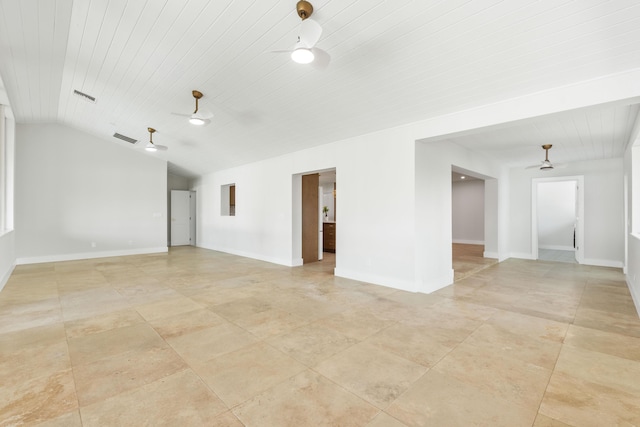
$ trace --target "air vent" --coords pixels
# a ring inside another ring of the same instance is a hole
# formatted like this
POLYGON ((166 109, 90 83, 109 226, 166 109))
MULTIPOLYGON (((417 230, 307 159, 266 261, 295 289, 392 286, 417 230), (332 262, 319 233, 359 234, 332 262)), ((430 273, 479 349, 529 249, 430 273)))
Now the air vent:
POLYGON ((137 140, 118 133, 114 133, 113 136, 114 137, 130 143, 133 144, 137 143, 139 141, 137 140))
POLYGON ((85 93, 76 90, 73 91, 74 95, 75 95, 87 101, 95 104, 96 102, 96 98, 85 93))

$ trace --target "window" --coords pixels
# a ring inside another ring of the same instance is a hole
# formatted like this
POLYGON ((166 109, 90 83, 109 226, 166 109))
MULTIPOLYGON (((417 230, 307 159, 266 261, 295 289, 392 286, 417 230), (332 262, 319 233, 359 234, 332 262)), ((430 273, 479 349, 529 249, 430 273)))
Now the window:
POLYGON ((0 235, 7 231, 13 229, 13 184, 14 156, 13 152, 14 148, 14 123, 11 111, 7 106, 0 105, 0 235))
POLYGON ((221 186, 221 216, 235 216, 236 208, 236 187, 235 183, 221 186))

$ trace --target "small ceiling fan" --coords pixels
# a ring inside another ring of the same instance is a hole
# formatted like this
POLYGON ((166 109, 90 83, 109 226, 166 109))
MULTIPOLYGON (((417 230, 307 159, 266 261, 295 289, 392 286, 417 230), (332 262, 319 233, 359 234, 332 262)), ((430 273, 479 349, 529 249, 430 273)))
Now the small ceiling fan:
POLYGON ((169 148, 167 147, 162 145, 154 144, 152 140, 152 135, 157 131, 153 128, 149 127, 148 130, 149 134, 149 141, 145 146, 145 150, 152 152, 159 151, 157 150, 165 151, 169 148))
POLYGON ((542 164, 529 166, 525 169, 533 169, 548 170, 556 168, 561 168, 566 167, 566 164, 552 164, 549 160, 548 151, 552 148, 552 144, 545 144, 541 146, 545 151, 545 160, 540 163, 542 164))
POLYGON ((212 121, 210 120, 213 116, 213 113, 204 109, 199 109, 199 100, 203 97, 203 93, 197 90, 193 90, 192 95, 195 99, 195 109, 192 114, 172 113, 172 114, 185 117, 189 117, 189 123, 199 126, 207 125, 212 121))
POLYGON ((289 53, 293 61, 300 64, 309 64, 316 68, 324 68, 330 63, 330 55, 325 51, 316 47, 315 46, 322 34, 322 27, 314 20, 310 18, 313 12, 313 6, 308 1, 300 0, 296 6, 296 11, 298 15, 302 20, 299 31, 298 40, 293 49, 285 50, 272 51, 272 53, 289 53))

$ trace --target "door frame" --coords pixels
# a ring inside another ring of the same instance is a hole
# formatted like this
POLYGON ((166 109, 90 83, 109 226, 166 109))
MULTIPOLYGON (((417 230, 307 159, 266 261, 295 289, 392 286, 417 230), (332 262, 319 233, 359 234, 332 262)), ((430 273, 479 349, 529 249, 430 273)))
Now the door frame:
POLYGON ((543 183, 572 181, 576 183, 576 240, 575 255, 576 261, 580 264, 584 263, 584 175, 578 175, 576 176, 563 176, 543 178, 532 178, 531 225, 531 248, 532 258, 537 260, 539 258, 538 235, 538 208, 537 204, 538 194, 538 184, 543 183))

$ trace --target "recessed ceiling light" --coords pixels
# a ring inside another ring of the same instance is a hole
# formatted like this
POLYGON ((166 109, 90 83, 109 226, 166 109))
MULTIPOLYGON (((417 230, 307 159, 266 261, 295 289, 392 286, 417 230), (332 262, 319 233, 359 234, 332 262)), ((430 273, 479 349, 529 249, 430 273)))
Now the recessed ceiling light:
POLYGON ((461 176, 460 179, 463 180, 467 177, 464 176, 461 176))

